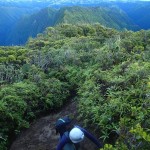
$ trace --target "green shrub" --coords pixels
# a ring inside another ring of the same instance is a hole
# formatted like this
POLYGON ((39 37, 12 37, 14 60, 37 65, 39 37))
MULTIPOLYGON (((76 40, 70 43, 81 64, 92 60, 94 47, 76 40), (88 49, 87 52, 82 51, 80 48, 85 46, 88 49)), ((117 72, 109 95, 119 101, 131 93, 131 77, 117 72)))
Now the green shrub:
POLYGON ((62 105, 66 100, 69 95, 68 84, 64 82, 62 82, 59 80, 55 78, 50 78, 52 79, 48 79, 44 80, 39 84, 41 96, 41 107, 44 107, 44 110, 53 109, 55 109, 61 107, 62 105))

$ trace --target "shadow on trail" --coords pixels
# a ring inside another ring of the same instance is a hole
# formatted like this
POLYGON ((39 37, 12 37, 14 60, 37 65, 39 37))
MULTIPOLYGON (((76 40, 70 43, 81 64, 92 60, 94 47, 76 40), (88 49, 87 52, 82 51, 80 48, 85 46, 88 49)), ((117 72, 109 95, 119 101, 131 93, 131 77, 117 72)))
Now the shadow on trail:
MULTIPOLYGON (((56 150, 56 147, 58 143, 59 137, 56 133, 54 127, 56 120, 61 117, 67 115, 71 115, 75 118, 74 121, 75 123, 80 125, 80 123, 78 123, 76 119, 78 115, 77 112, 77 106, 75 101, 72 101, 67 105, 59 112, 52 114, 49 115, 45 117, 43 117, 37 120, 31 124, 30 128, 22 132, 18 137, 13 143, 10 148, 10 150, 56 150)), ((96 146, 87 139, 86 139, 82 142, 81 146, 81 150, 98 150, 94 147, 96 146)))

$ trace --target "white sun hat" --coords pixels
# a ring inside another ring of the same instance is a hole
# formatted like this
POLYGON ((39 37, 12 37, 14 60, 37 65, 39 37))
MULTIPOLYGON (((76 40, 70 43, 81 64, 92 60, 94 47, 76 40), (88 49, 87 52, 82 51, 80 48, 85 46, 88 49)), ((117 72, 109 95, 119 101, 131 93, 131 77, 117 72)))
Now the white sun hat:
POLYGON ((84 138, 84 134, 79 128, 75 127, 70 131, 69 136, 70 140, 74 143, 78 143, 82 141, 84 138))

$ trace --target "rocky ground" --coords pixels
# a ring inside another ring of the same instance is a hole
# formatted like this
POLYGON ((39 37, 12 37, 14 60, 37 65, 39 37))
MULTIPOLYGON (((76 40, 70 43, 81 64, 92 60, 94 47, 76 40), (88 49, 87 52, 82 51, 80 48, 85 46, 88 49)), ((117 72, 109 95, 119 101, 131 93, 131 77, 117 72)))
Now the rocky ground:
MULTIPOLYGON (((75 124, 81 125, 81 123, 77 122, 76 118, 78 116, 76 103, 75 101, 71 101, 67 106, 63 107, 63 109, 56 113, 51 114, 45 117, 43 117, 37 120, 31 124, 30 128, 25 131, 23 131, 13 143, 10 148, 10 150, 56 150, 56 145, 57 147, 59 137, 55 132, 54 126, 57 119, 63 116, 70 115, 71 115, 75 118, 74 119, 75 124)), ((85 137, 85 139, 81 144, 81 150, 97 150, 97 149, 93 143, 87 139, 85 137)))

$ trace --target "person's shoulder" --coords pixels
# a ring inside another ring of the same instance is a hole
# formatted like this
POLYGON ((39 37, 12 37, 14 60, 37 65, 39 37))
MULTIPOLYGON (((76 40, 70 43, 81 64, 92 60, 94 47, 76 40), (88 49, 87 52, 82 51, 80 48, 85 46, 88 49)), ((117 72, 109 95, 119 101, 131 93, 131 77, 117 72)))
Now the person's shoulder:
POLYGON ((84 128, 78 125, 74 125, 74 128, 78 128, 83 131, 86 130, 84 128))
POLYGON ((68 131, 64 132, 64 133, 61 139, 63 141, 69 141, 70 140, 69 135, 69 131, 68 131))
POLYGON ((65 146, 64 145, 68 143, 69 139, 69 137, 68 137, 66 132, 65 132, 60 139, 59 142, 57 146, 57 150, 63 150, 61 149, 65 146))
POLYGON ((65 131, 67 132, 64 132, 64 136, 67 138, 69 138, 69 131, 65 131))

